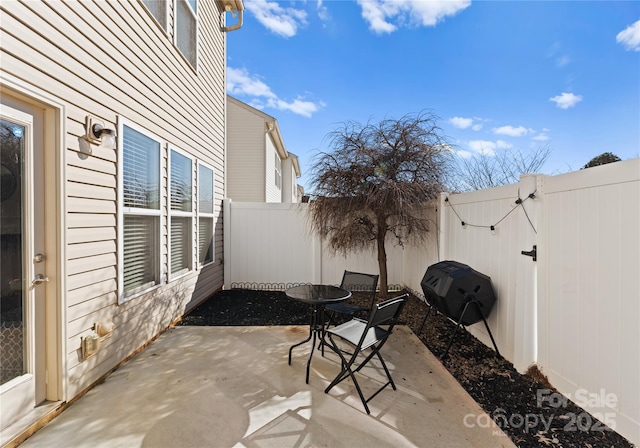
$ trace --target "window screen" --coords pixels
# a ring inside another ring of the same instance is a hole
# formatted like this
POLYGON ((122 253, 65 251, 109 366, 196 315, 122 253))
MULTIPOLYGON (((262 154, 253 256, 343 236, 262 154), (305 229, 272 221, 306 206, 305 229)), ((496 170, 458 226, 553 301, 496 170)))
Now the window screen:
POLYGON ((161 26, 163 30, 167 31, 167 0, 143 0, 143 3, 151 13, 161 26))
POLYGON ((278 189, 282 189, 282 165, 281 160, 277 153, 274 154, 275 158, 274 162, 275 164, 275 169, 274 173, 275 179, 275 184, 278 189))
POLYGON ((176 5, 176 45, 193 67, 197 67, 197 25, 196 0, 185 1, 187 0, 177 0, 176 5))

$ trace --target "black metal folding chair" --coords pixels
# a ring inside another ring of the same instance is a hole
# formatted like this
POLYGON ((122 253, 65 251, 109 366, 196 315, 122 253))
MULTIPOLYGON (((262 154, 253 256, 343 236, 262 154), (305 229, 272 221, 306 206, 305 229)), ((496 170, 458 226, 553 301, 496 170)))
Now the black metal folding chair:
POLYGON ((361 306, 346 302, 341 302, 332 304, 328 304, 325 308, 325 312, 329 318, 328 325, 333 323, 338 314, 346 315, 352 317, 361 314, 364 318, 371 310, 375 301, 377 285, 379 276, 377 275, 353 272, 345 270, 340 287, 351 292, 365 292, 370 294, 370 298, 368 307, 361 306))
POLYGON ((382 391, 388 384, 396 391, 396 386, 386 365, 380 353, 381 349, 392 333, 408 297, 408 293, 398 297, 385 301, 374 306, 370 313, 367 321, 356 318, 325 331, 329 335, 330 346, 339 356, 341 360, 341 371, 325 390, 326 394, 335 386, 348 377, 351 378, 367 413, 371 413, 367 403, 382 391), (374 356, 379 360, 386 374, 388 381, 374 393, 366 399, 355 376, 374 356), (335 336, 354 347, 353 353, 345 353, 336 342, 335 336), (357 358, 364 356, 364 350, 370 350, 369 354, 360 362, 357 358))

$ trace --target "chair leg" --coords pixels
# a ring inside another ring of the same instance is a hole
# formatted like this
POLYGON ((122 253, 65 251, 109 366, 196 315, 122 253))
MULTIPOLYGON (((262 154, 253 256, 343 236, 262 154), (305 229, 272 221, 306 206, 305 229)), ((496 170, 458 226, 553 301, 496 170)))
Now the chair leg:
POLYGON ((351 378, 367 414, 370 414, 368 402, 380 393, 386 386, 391 385, 393 390, 397 390, 396 386, 393 380, 386 364, 379 351, 386 340, 377 346, 373 347, 371 352, 354 370, 352 368, 358 356, 353 356, 348 362, 343 354, 345 352, 339 348, 330 335, 331 348, 338 354, 341 359, 341 370, 338 374, 325 390, 326 394, 335 386, 348 377, 351 378), (359 372, 374 356, 377 356, 386 374, 388 381, 374 393, 366 399, 356 378, 355 373, 359 372))
POLYGON ((370 414, 370 410, 367 404, 369 400, 365 398, 363 393, 355 376, 354 372, 351 368, 352 362, 351 362, 346 365, 343 364, 342 370, 325 390, 325 393, 327 393, 335 386, 341 382, 348 377, 351 378, 356 388, 358 394, 364 407, 367 414, 370 414))
POLYGON ((395 391, 396 387, 391 375, 381 354, 380 355, 380 350, 386 339, 383 343, 373 348, 372 347, 372 351, 366 359, 358 366, 354 372, 360 371, 362 367, 364 367, 372 358, 375 354, 377 356, 386 374, 388 381, 378 392, 369 398, 369 400, 379 392, 385 387, 390 384, 395 391))
POLYGON ((357 380, 356 380, 354 372, 350 369, 349 370, 349 375, 350 375, 355 386, 359 396, 367 414, 370 414, 370 410, 367 403, 370 400, 365 398, 357 380))
POLYGON ((396 386, 388 369, 384 360, 378 351, 377 354, 378 358, 382 365, 384 369, 390 384, 391 384, 393 390, 397 390, 396 386))
MULTIPOLYGON (((329 340, 331 344, 330 347, 335 353, 337 353, 341 360, 341 370, 338 374, 325 390, 325 393, 328 393, 332 388, 343 380, 347 377, 347 372, 349 363, 344 356, 342 351, 337 345, 330 335, 329 340)), ((351 365, 353 362, 352 358, 351 365)))

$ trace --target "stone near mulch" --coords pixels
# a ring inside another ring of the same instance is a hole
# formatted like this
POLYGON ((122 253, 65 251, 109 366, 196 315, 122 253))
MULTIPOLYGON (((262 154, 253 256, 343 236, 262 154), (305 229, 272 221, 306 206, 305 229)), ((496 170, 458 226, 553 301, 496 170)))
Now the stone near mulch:
MULTIPOLYGON (((492 418, 493 422, 469 420, 469 424, 499 426, 518 447, 558 447, 569 448, 634 447, 630 442, 569 400, 564 400, 539 371, 533 369, 525 375, 520 374, 507 359, 495 356, 495 352, 464 330, 460 330, 443 364, 462 386, 492 418)), ((224 326, 281 325, 306 325, 309 321, 310 306, 288 299, 282 291, 258 291, 241 289, 221 290, 190 312, 178 325, 224 326)), ((417 336, 433 354, 439 357, 444 353, 455 328, 455 324, 441 314, 431 312, 423 332, 417 336)), ((427 309, 426 303, 411 294, 401 317, 401 324, 406 325, 417 333, 427 309)), ((368 306, 366 296, 355 294, 350 301, 368 306)))

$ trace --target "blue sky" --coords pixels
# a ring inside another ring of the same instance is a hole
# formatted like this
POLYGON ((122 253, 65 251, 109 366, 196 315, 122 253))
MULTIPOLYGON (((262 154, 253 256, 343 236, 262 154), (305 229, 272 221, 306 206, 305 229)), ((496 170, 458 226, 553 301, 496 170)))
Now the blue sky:
POLYGON ((527 152, 547 144, 552 153, 542 171, 548 175, 577 170, 594 157, 608 150, 624 160, 640 156, 640 1, 525 1, 333 0, 281 1, 245 0, 244 25, 227 36, 227 90, 230 95, 277 118, 286 148, 299 156, 304 176, 298 182, 308 190, 308 170, 314 153, 328 149, 326 135, 348 119, 363 123, 431 110, 460 158, 480 152, 490 155, 501 150, 527 152))

